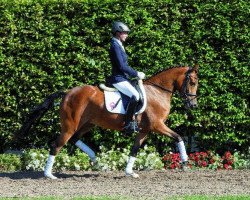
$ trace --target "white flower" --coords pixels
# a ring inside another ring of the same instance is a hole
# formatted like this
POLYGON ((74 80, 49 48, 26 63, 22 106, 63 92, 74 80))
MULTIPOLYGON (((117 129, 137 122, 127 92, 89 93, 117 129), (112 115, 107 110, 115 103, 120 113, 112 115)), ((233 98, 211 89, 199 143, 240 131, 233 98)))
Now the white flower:
POLYGON ((146 155, 146 153, 144 152, 140 152, 139 155, 140 156, 142 157, 146 155))
POLYGON ((33 152, 29 155, 33 158, 35 158, 37 155, 37 153, 35 152, 33 152))
POLYGON ((28 170, 32 167, 31 166, 30 164, 26 166, 26 170, 28 170))
POLYGON ((38 168, 40 163, 41 162, 37 159, 38 160, 34 160, 34 164, 35 168, 38 168))
POLYGON ((80 170, 80 166, 78 164, 74 163, 75 168, 76 170, 80 170))
POLYGON ((46 157, 42 154, 40 154, 40 157, 42 158, 46 157))
POLYGON ((107 171, 109 169, 108 165, 105 164, 102 168, 102 171, 107 171))

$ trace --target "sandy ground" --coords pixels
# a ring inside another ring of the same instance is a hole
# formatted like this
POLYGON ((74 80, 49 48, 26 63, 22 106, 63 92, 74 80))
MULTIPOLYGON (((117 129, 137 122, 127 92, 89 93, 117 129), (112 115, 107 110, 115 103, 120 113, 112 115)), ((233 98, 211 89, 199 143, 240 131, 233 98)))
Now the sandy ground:
POLYGON ((70 171, 55 173, 60 179, 54 180, 45 179, 42 172, 24 172, 0 173, 0 197, 25 197, 58 196, 67 199, 84 196, 103 196, 107 195, 116 197, 119 199, 141 199, 163 199, 167 197, 179 195, 233 195, 237 194, 250 196, 250 170, 214 171, 208 170, 190 171, 186 172, 169 170, 165 170, 161 171, 139 171, 140 179, 135 179, 130 177, 126 177, 123 172, 103 172, 81 171, 70 171))

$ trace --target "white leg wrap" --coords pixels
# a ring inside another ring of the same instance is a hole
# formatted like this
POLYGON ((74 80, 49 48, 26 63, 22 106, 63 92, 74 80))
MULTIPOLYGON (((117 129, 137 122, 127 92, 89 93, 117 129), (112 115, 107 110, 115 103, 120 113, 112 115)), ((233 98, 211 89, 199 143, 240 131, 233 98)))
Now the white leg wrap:
POLYGON ((133 171, 134 161, 135 163, 136 157, 130 156, 128 161, 127 164, 126 169, 126 173, 132 173, 133 171))
POLYGON ((133 172, 133 168, 136 158, 137 157, 130 156, 128 161, 127 164, 125 171, 126 176, 130 176, 134 178, 139 178, 139 175, 133 172))
POLYGON ((52 170, 55 159, 55 156, 53 155, 49 155, 48 159, 47 160, 46 167, 45 165, 44 173, 45 177, 47 177, 52 179, 56 179, 58 178, 52 175, 52 170))
POLYGON ((186 162, 188 160, 188 156, 187 155, 185 146, 183 141, 182 141, 177 144, 178 146, 178 147, 180 154, 181 160, 182 162, 186 162))
POLYGON ((89 156, 92 162, 96 162, 96 157, 94 151, 91 149, 85 144, 80 140, 79 140, 74 144, 78 147, 89 156))

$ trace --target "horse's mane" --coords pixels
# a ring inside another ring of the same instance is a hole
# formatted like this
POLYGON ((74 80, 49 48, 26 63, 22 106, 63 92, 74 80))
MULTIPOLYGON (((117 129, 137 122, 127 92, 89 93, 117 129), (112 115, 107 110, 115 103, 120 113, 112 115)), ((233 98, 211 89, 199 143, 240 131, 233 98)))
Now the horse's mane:
POLYGON ((146 80, 150 79, 150 78, 159 74, 166 71, 176 68, 189 67, 187 66, 182 65, 180 66, 172 66, 166 69, 161 69, 161 70, 157 72, 152 75, 150 75, 152 76, 146 79, 146 80))

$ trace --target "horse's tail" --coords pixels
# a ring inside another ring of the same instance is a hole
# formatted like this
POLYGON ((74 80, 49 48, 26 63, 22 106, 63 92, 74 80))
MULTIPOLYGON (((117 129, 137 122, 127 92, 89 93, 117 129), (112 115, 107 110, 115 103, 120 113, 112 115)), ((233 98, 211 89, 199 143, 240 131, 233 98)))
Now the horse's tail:
POLYGON ((60 97, 61 98, 65 96, 66 92, 60 91, 58 91, 48 96, 44 101, 44 102, 39 105, 34 109, 32 111, 28 116, 26 120, 23 124, 20 130, 15 133, 14 136, 14 140, 21 139, 27 135, 31 127, 34 123, 38 123, 39 121, 42 117, 48 110, 54 106, 54 100, 60 97))

